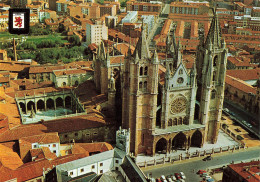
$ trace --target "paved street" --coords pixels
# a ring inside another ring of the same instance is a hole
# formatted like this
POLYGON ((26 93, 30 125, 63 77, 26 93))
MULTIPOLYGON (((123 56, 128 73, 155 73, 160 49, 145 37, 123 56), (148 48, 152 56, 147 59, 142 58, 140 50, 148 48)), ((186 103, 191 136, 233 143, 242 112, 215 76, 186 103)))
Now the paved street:
POLYGON ((252 148, 233 153, 232 152, 213 155, 213 160, 209 161, 202 161, 203 157, 201 158, 192 159, 185 161, 179 162, 175 164, 160 167, 158 166, 154 167, 150 167, 146 169, 142 169, 146 175, 150 173, 152 173, 152 177, 156 178, 159 177, 164 174, 166 176, 172 174, 176 172, 184 172, 186 176, 187 177, 186 182, 199 182, 202 178, 198 176, 200 175, 194 174, 200 169, 202 169, 213 168, 214 166, 219 167, 229 164, 233 161, 236 163, 243 161, 249 161, 255 159, 260 159, 260 147, 256 147, 258 148, 252 148), (194 170, 195 172, 192 171, 194 170))
MULTIPOLYGON (((224 108, 228 108, 230 112, 234 113, 234 117, 241 121, 246 121, 247 123, 251 123, 252 121, 256 121, 256 115, 255 117, 253 116, 249 113, 243 110, 238 108, 239 107, 235 107, 231 104, 227 102, 224 102, 224 108)), ((255 122, 256 124, 257 125, 252 127, 254 128, 250 128, 246 127, 247 130, 252 130, 258 134, 260 133, 259 128, 259 122, 255 122)), ((241 125, 243 125, 242 123, 241 125)))
POLYGON ((165 19, 166 20, 170 10, 170 4, 165 4, 165 5, 161 13, 161 14, 158 19, 157 22, 156 21, 152 30, 149 34, 147 38, 147 44, 151 46, 149 47, 154 47, 154 44, 153 39, 155 35, 159 34, 164 24, 165 19))

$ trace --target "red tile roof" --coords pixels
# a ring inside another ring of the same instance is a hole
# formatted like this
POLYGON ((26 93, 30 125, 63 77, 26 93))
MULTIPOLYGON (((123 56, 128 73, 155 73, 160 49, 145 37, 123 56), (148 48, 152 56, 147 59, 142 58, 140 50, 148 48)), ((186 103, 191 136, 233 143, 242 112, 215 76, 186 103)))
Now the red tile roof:
POLYGON ((43 123, 31 124, 25 125, 21 125, 10 130, 8 130, 0 134, 0 142, 10 141, 14 140, 18 140, 19 138, 24 137, 46 133, 55 132, 61 133, 65 133, 74 131, 78 131, 90 128, 93 128, 102 127, 106 125, 104 118, 100 115, 93 113, 94 114, 89 114, 72 117, 69 117, 55 120, 51 121, 47 121, 43 123))
POLYGON ((254 161, 252 162, 245 163, 233 164, 227 166, 229 167, 243 178, 245 181, 250 182, 259 182, 260 180, 260 175, 259 177, 260 169, 259 171, 260 161, 254 161))
POLYGON ((47 87, 45 88, 41 88, 29 90, 25 90, 13 92, 7 93, 7 95, 12 97, 15 98, 15 96, 20 97, 28 96, 39 95, 46 93, 55 92, 62 92, 63 90, 66 91, 71 90, 68 88, 59 88, 47 87))
POLYGON ((226 79, 225 81, 226 85, 229 85, 245 93, 250 93, 250 92, 256 95, 256 88, 255 88, 243 81, 236 78, 232 77, 228 75, 226 75, 226 79))
POLYGON ((29 69, 29 74, 38 73, 50 73, 54 70, 58 70, 67 68, 64 66, 66 65, 42 65, 40 66, 31 66, 29 69))
POLYGON ((20 138, 20 140, 26 141, 32 144, 33 143, 46 144, 55 143, 59 143, 60 141, 59 137, 57 132, 52 132, 54 133, 46 133, 38 135, 29 136, 20 138))
POLYGON ((81 147, 90 153, 104 152, 110 150, 114 149, 113 148, 112 145, 106 142, 97 142, 93 143, 76 143, 75 146, 79 146, 81 147))
POLYGON ((0 164, 6 167, 7 168, 11 169, 15 169, 21 166, 22 164, 23 166, 23 162, 22 161, 16 152, 15 152, 11 149, 5 146, 0 144, 0 164))
POLYGON ((124 56, 116 56, 112 57, 111 55, 110 60, 110 64, 120 64, 121 60, 123 64, 124 62, 124 56))
POLYGON ((260 74, 260 68, 257 68, 255 69, 238 70, 227 70, 226 74, 233 77, 238 78, 242 80, 257 80, 259 78, 260 74))
POLYGON ((86 71, 81 69, 67 69, 65 70, 61 70, 53 71, 56 76, 69 75, 82 74, 86 74, 86 71))
POLYGON ((256 67, 250 63, 250 58, 242 57, 243 56, 239 57, 236 57, 230 56, 226 59, 229 61, 233 64, 238 67, 242 66, 251 67, 256 67))

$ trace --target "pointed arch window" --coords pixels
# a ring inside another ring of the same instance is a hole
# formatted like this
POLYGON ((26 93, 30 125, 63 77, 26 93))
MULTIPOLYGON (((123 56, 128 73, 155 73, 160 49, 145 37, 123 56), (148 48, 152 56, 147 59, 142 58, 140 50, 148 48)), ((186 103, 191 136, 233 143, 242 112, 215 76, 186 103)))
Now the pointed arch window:
POLYGON ((213 74, 213 81, 216 81, 216 71, 214 71, 213 74))
POLYGON ((144 75, 147 75, 148 73, 148 67, 146 66, 144 70, 144 75))
POLYGON ((139 90, 141 90, 143 86, 142 82, 139 82, 139 90))
POLYGON ((213 90, 211 93, 211 99, 215 99, 216 97, 216 90, 213 90))
POLYGON ((177 120, 177 118, 174 118, 172 125, 175 126, 173 125, 178 125, 177 120))
POLYGON ((147 90, 147 81, 144 81, 144 90, 147 90))
POLYGON ((213 66, 217 66, 217 62, 218 56, 215 56, 213 60, 213 66))
POLYGON ((140 67, 140 76, 144 75, 143 74, 143 67, 140 67))
POLYGON ((173 68, 172 63, 169 64, 170 70, 171 72, 172 70, 172 66, 173 68))

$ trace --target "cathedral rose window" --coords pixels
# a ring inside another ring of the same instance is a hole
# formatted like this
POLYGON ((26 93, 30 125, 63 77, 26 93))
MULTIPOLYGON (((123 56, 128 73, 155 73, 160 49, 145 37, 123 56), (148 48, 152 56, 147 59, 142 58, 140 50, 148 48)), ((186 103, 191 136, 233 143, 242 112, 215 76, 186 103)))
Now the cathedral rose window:
POLYGON ((172 114, 180 113, 183 112, 186 108, 186 99, 183 97, 179 97, 177 98, 171 102, 170 106, 170 110, 172 114))
POLYGON ((177 80, 178 83, 180 84, 184 82, 184 79, 181 77, 180 76, 177 80))

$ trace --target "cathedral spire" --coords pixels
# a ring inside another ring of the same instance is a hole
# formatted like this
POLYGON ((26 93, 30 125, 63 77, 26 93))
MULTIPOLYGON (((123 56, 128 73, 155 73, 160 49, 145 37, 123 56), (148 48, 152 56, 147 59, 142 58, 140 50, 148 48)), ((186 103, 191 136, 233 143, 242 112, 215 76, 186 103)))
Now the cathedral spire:
POLYGON ((181 43, 179 38, 178 43, 178 45, 177 52, 178 50, 177 55, 177 63, 176 68, 179 66, 182 60, 181 47, 181 43))
POLYGON ((206 40, 206 45, 210 43, 211 40, 211 43, 215 46, 221 47, 221 30, 219 24, 218 17, 216 13, 216 9, 214 7, 213 10, 213 16, 210 27, 206 40))
POLYGON ((138 52, 136 52, 134 62, 135 64, 139 62, 139 57, 138 52))
POLYGON ((157 55, 157 50, 155 49, 152 60, 153 63, 155 64, 159 63, 158 54, 157 55))
POLYGON ((109 50, 109 46, 107 47, 106 58, 106 64, 105 62, 106 66, 106 67, 110 67, 110 59, 109 50))
POLYGON ((139 58, 142 59, 146 58, 150 58, 150 54, 148 44, 147 46, 146 34, 144 29, 144 25, 142 21, 141 34, 141 35, 136 45, 136 47, 134 51, 134 54, 132 55, 136 55, 138 51, 139 58))
POLYGON ((169 65, 170 64, 166 63, 166 68, 165 81, 165 87, 167 91, 169 87, 168 84, 169 86, 170 73, 171 75, 169 65))
POLYGON ((130 59, 131 56, 131 36, 130 38, 129 45, 127 55, 130 59))

